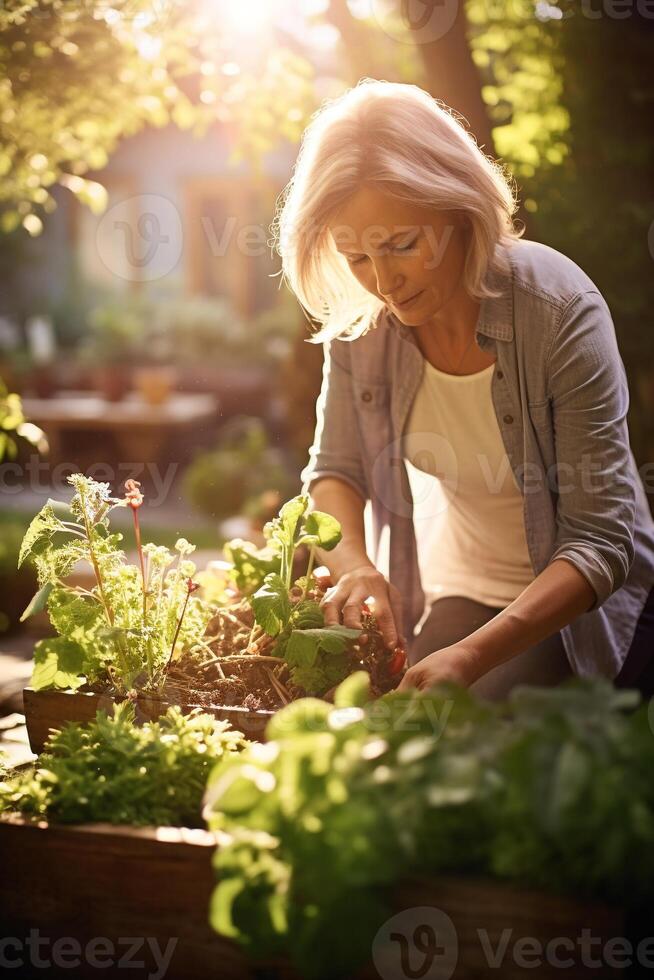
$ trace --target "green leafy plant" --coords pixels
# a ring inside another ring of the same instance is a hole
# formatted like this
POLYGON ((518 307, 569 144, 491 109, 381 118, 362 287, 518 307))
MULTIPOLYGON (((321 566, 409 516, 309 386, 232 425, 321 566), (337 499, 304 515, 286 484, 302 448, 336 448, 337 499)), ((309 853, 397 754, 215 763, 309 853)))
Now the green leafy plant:
POLYGON ((138 304, 115 301, 97 306, 89 312, 89 325, 90 329, 81 349, 82 358, 96 365, 117 364, 126 364, 132 362, 133 358, 141 350, 145 327, 145 308, 138 304))
POLYGON ((138 512, 143 500, 137 481, 127 481, 125 499, 112 498, 109 486, 77 473, 68 479, 75 491, 69 507, 50 500, 35 517, 25 533, 19 556, 19 566, 29 559, 35 566, 40 587, 22 618, 47 608, 52 624, 59 635, 36 643, 32 684, 36 690, 54 687, 74 690, 87 682, 110 681, 116 691, 123 694, 135 686, 154 691, 160 690, 174 654, 200 643, 212 610, 194 594, 198 586, 193 580, 195 566, 188 556, 196 549, 184 539, 177 540, 174 554, 162 546, 141 543, 138 512), (109 514, 115 507, 132 507, 139 566, 128 563, 120 545, 123 535, 109 531, 109 514), (95 584, 91 590, 65 581, 79 560, 86 560, 93 569, 95 584))
MULTIPOLYGON (((307 495, 299 495, 284 504, 278 515, 264 527, 269 553, 274 556, 275 568, 266 573, 261 584, 250 599, 255 621, 251 642, 256 643, 264 634, 274 640, 270 650, 272 656, 283 657, 288 664, 293 682, 309 694, 323 694, 349 674, 350 667, 345 652, 351 640, 357 638, 361 631, 338 625, 325 627, 323 614, 318 603, 307 595, 313 572, 316 547, 330 551, 341 541, 341 525, 331 515, 318 511, 308 512, 309 502, 307 495), (293 583, 294 557, 300 547, 309 548, 308 565, 305 576, 293 583)), ((263 572, 261 565, 253 567, 253 571, 263 572)), ((245 553, 240 545, 241 560, 245 553)), ((264 557, 259 562, 270 561, 264 557)))
POLYGON ((18 452, 18 443, 16 438, 24 440, 41 452, 47 451, 47 440, 42 430, 32 423, 27 421, 23 413, 22 400, 18 394, 9 392, 4 382, 0 378, 0 463, 6 457, 14 459, 18 452))
POLYGON ((183 490, 193 506, 206 515, 220 520, 245 511, 256 518, 261 509, 261 497, 267 492, 274 491, 277 504, 295 490, 297 482, 290 475, 282 453, 270 445, 265 428, 258 418, 241 417, 232 420, 222 428, 218 444, 214 450, 198 454, 184 473, 183 490))
POLYGON ((0 511, 0 633, 20 626, 20 617, 36 586, 36 578, 32 569, 26 567, 17 572, 17 562, 21 544, 26 529, 27 521, 13 511, 0 511))
POLYGON ((201 804, 207 778, 212 766, 219 760, 235 754, 247 744, 240 733, 229 729, 229 725, 197 710, 184 716, 176 706, 171 708, 156 722, 135 726, 135 707, 129 701, 114 706, 112 717, 98 711, 95 721, 86 724, 70 723, 51 735, 35 769, 12 776, 8 773, 0 784, 0 810, 19 812, 30 817, 46 818, 64 823, 107 821, 115 824, 201 826, 201 804))
MULTIPOLYGON (((234 670, 243 672, 247 688, 255 685, 257 702, 273 709, 307 695, 329 698, 337 684, 354 671, 364 669, 370 673, 374 692, 378 695, 397 686, 405 654, 387 651, 370 610, 362 606, 363 629, 351 629, 341 625, 326 625, 321 605, 325 588, 323 577, 314 573, 316 549, 331 550, 341 541, 341 525, 329 514, 309 510, 308 495, 299 495, 284 503, 277 516, 264 526, 265 547, 260 549, 239 538, 225 545, 226 563, 225 573, 231 577, 241 597, 223 614, 223 609, 215 616, 207 647, 212 656, 200 668, 213 670, 228 663, 230 676, 228 686, 233 682, 234 670)), ((225 679, 221 672, 218 682, 225 679)))
POLYGON ((259 956, 289 952, 303 977, 349 977, 368 958, 374 933, 390 913, 389 890, 403 879, 452 871, 490 875, 628 906, 644 907, 654 899, 654 789, 649 774, 654 763, 654 743, 646 706, 639 706, 636 692, 617 692, 607 683, 574 682, 559 689, 520 689, 506 706, 480 705, 466 692, 447 687, 429 694, 393 693, 366 705, 367 675, 352 675, 337 691, 334 706, 312 698, 298 701, 277 713, 267 728, 268 741, 218 765, 210 777, 207 807, 210 827, 220 832, 221 845, 214 858, 218 881, 209 912, 214 929, 241 942, 259 956), (329 958, 315 956, 316 948, 329 949, 329 958))

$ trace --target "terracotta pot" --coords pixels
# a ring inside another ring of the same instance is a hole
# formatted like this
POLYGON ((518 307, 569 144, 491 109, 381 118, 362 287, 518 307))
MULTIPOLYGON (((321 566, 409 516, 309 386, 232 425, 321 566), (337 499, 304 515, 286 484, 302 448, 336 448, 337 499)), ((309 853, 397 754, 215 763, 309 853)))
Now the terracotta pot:
POLYGON ((99 392, 107 401, 114 402, 121 401, 131 389, 131 373, 128 365, 118 364, 108 364, 95 368, 93 372, 93 378, 95 386, 99 392))
POLYGON ((27 387, 33 390, 37 398, 44 399, 50 398, 55 394, 57 386, 56 381, 56 373, 53 365, 47 364, 34 366, 31 370, 28 376, 28 382, 27 387))
POLYGON ((134 374, 134 384, 135 388, 147 404, 154 406, 163 404, 168 400, 175 389, 178 374, 173 366, 151 366, 137 369, 134 374))

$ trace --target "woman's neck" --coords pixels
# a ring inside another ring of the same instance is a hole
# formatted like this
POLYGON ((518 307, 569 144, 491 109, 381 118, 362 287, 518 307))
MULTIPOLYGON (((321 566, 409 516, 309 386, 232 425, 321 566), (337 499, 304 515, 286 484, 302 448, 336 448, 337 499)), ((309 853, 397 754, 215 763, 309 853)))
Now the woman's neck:
POLYGON ((480 304, 461 287, 436 314, 423 323, 414 328, 417 343, 424 357, 432 364, 442 370, 449 371, 463 359, 462 368, 464 374, 479 369, 480 355, 484 362, 480 367, 485 367, 494 360, 483 354, 473 340, 479 316, 480 304))

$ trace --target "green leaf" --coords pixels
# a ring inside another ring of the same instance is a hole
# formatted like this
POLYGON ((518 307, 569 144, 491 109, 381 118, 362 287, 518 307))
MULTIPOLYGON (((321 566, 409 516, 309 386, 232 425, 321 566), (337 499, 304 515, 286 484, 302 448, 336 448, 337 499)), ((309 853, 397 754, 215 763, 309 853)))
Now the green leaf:
POLYGON ((270 636, 276 636, 287 623, 291 613, 291 607, 286 586, 278 574, 273 573, 267 575, 262 586, 251 598, 251 603, 254 614, 255 620, 270 636))
POLYGON ((54 512, 51 501, 48 501, 33 519, 28 527, 22 542, 18 559, 19 569, 29 555, 35 553, 38 546, 50 540, 54 533, 62 527, 54 512))
POLYGON ((345 650, 349 641, 356 639, 360 634, 362 630, 350 628, 340 625, 302 630, 293 630, 289 642, 289 649, 295 637, 299 638, 294 642, 303 643, 307 639, 315 640, 320 648, 330 653, 339 653, 345 650))
POLYGON ((84 683, 85 679, 81 674, 84 661, 84 651, 79 644, 61 637, 40 640, 35 646, 34 655, 34 666, 31 683, 34 690, 42 690, 54 687, 62 689, 76 689, 84 683))
POLYGON ((299 630, 305 630, 313 628, 320 628, 324 626, 324 615, 320 607, 319 603, 314 600, 307 599, 299 603, 293 611, 292 620, 294 627, 299 630))
POLYGON ((48 608, 52 624, 59 633, 71 639, 76 631, 81 632, 73 638, 81 640, 81 634, 87 634, 105 622, 104 611, 100 603, 92 597, 81 595, 70 589, 59 587, 53 590, 48 603, 48 608))
POLYGON ((328 731, 328 719, 332 706, 326 702, 317 698, 309 697, 294 701, 275 713, 266 727, 266 738, 269 742, 290 737, 306 732, 328 731))
POLYGON ((264 526, 264 533, 267 539, 278 543, 283 547, 291 546, 295 541, 297 527, 308 506, 308 496, 300 495, 286 502, 280 510, 278 516, 264 526))
POLYGON ((316 660, 312 666, 303 666, 291 667, 291 675, 294 683, 305 690, 307 694, 321 696, 347 677, 350 667, 349 661, 344 654, 330 654, 320 651, 316 660))
POLYGON ((328 514, 320 511, 313 511, 305 517, 302 537, 298 543, 319 547, 324 550, 329 551, 336 547, 342 538, 341 525, 335 518, 328 514))
POLYGON ((370 675, 365 671, 357 671, 349 676, 340 684, 335 693, 334 698, 334 703, 336 707, 363 707, 370 699, 370 675))
POLYGON ((320 639, 315 636, 316 630, 294 630, 291 634, 285 652, 285 658, 290 666, 296 666, 311 667, 315 662, 320 646, 320 639))
POLYGON ((235 923, 234 904, 239 895, 244 891, 246 884, 245 879, 231 878, 219 882, 211 896, 209 912, 209 922, 213 929, 219 934, 228 938, 238 939, 241 933, 235 923))
POLYGON ((556 828, 562 821, 566 813, 570 809, 582 799, 585 793, 588 780, 591 775, 589 760, 584 752, 574 742, 567 742, 562 746, 552 772, 552 778, 548 804, 544 816, 549 830, 556 828))
POLYGON ((47 582, 43 587, 38 590, 20 617, 20 622, 23 622, 32 616, 42 611, 46 608, 49 596, 54 587, 54 582, 47 582))
POLYGON ((259 588, 268 574, 280 571, 280 557, 273 554, 271 548, 257 549, 255 545, 241 539, 234 539, 224 545, 224 552, 227 560, 232 563, 231 577, 239 590, 244 595, 251 595, 259 588))

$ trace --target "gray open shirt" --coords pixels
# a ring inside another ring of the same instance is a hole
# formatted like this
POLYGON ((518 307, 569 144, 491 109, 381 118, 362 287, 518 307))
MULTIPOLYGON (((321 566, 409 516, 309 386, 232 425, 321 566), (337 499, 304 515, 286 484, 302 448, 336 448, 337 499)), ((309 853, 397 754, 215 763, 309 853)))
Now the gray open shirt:
MULTIPOLYGON (((629 400, 628 386, 609 309, 595 285, 575 263, 555 250, 538 243, 521 240, 509 246, 499 246, 511 272, 493 274, 488 282, 499 295, 482 301, 476 329, 477 345, 497 356, 492 382, 492 399, 505 449, 517 484, 523 494, 526 537, 535 576, 556 558, 566 558, 583 574, 596 592, 595 606, 562 629, 561 636, 572 667, 578 675, 615 677, 623 664, 648 593, 654 585, 654 523, 630 446, 626 418, 629 400)), ((384 308, 372 328, 355 340, 326 343, 323 382, 318 404, 315 439, 302 478, 305 491, 321 477, 334 476, 353 486, 372 507, 371 559, 377 564, 382 536, 390 534, 388 568, 381 568, 404 597, 404 634, 411 636, 424 610, 413 518, 413 503, 403 450, 403 431, 424 370, 424 359, 412 332, 384 308)))

